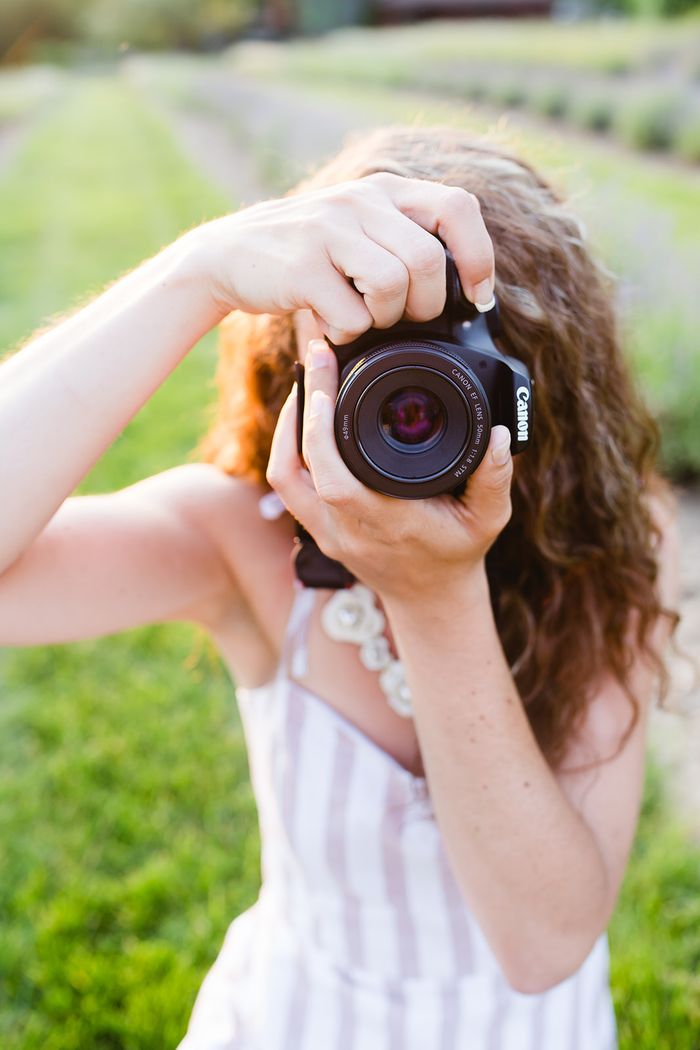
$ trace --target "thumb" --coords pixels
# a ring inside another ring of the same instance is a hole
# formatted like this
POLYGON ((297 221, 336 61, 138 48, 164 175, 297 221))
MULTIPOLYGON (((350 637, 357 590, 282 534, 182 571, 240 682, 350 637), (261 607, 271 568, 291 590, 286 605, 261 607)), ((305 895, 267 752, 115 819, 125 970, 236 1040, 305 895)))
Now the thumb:
POLYGON ((497 425, 492 429, 488 448, 479 466, 469 480, 466 495, 471 510, 480 520, 482 526, 486 532, 499 531, 505 526, 511 515, 510 491, 513 469, 512 455, 510 451, 511 437, 509 429, 503 425, 497 425))

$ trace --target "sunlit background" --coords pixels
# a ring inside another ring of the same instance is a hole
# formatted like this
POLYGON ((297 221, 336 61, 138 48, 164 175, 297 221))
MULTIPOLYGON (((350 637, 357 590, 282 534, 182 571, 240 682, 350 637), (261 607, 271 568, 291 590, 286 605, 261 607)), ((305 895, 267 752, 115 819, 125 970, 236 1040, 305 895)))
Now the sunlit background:
MULTIPOLYGON (((490 129, 543 170, 575 203, 594 249, 615 276, 620 315, 632 368, 662 426, 662 465, 678 489, 683 546, 683 642, 691 652, 700 646, 700 253, 700 11, 685 0, 561 0, 346 0, 334 4, 320 0, 0 0, 0 349, 6 351, 189 228, 220 213, 281 192, 340 145, 348 131, 388 122, 453 122, 479 133, 490 129)), ((255 899, 259 883, 257 829, 234 691, 213 649, 189 626, 137 630, 95 643, 0 652, 0 1045, 6 1050, 162 1050, 180 1041, 197 987, 216 954, 228 922, 255 899)), ((611 932, 614 990, 622 1050, 697 1050, 700 1043, 700 733, 686 665, 678 663, 675 705, 685 714, 658 713, 652 722, 650 775, 637 845, 611 932)), ((195 349, 98 464, 81 491, 108 491, 185 460, 205 425, 216 352, 213 332, 195 349)))

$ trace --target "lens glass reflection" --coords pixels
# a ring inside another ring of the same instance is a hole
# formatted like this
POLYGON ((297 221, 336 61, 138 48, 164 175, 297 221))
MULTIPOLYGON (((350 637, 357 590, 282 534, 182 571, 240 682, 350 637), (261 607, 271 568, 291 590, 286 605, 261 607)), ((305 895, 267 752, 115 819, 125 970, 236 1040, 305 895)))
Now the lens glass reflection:
POLYGON ((423 388, 408 386, 395 391, 383 401, 380 412, 380 424, 385 434, 396 442, 407 445, 418 445, 435 438, 445 427, 445 416, 443 404, 434 394, 423 388))

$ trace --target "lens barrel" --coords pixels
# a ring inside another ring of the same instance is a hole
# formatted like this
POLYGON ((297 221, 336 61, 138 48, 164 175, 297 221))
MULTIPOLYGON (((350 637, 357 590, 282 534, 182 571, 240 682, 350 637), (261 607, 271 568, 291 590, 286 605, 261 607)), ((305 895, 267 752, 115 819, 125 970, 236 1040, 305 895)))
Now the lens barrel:
POLYGON ((407 499, 424 498, 452 490, 478 465, 486 448, 491 423, 488 399, 478 378, 462 359, 437 343, 411 341, 385 344, 357 360, 343 379, 336 404, 335 423, 336 439, 341 455, 349 468, 361 481, 377 491, 407 499))

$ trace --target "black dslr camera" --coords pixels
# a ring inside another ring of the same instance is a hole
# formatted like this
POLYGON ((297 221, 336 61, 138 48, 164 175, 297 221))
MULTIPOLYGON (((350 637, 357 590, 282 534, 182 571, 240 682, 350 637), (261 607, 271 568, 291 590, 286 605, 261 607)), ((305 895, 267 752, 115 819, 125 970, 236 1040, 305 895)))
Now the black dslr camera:
MULTIPOLYGON (((351 472, 371 489, 402 499, 421 499, 449 492, 460 495, 485 454, 493 425, 503 424, 511 431, 511 451, 515 455, 528 447, 532 430, 532 382, 525 364, 500 352, 492 340, 499 335, 498 306, 482 314, 464 296, 452 254, 446 250, 447 301, 442 315, 427 322, 401 321, 387 329, 371 329, 349 344, 331 347, 339 362, 339 387, 335 410, 335 436, 340 454, 351 472)), ((354 579, 345 568, 321 553, 300 525, 295 566, 298 577, 308 586, 348 587, 354 579)), ((297 365, 298 400, 297 443, 301 455, 304 383, 303 366, 297 365)))

